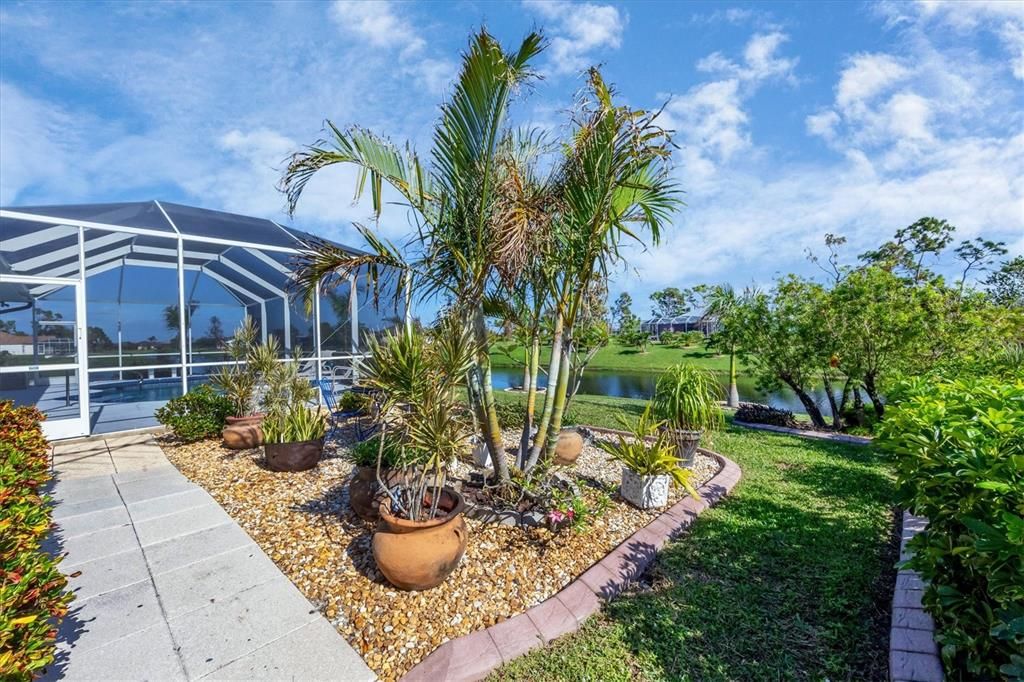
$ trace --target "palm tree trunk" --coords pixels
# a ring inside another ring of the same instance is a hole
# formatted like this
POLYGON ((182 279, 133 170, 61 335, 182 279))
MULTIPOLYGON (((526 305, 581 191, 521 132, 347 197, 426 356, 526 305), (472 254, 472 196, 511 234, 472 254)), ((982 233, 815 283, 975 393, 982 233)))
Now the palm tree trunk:
POLYGON ((562 421, 565 409, 571 365, 571 341, 563 344, 561 360, 552 416, 548 431, 546 447, 546 456, 551 456, 557 444, 558 436, 561 429, 562 421))
POLYGON ((551 422, 561 365, 562 356, 564 319, 561 314, 556 314, 552 343, 551 356, 549 361, 548 378, 544 406, 534 442, 525 469, 528 470, 536 464, 545 445, 549 426, 551 422))
POLYGON ((540 342, 539 333, 535 333, 530 347, 528 351, 529 355, 527 362, 527 378, 523 388, 527 391, 526 412, 518 455, 518 464, 521 469, 525 468, 530 449, 530 437, 532 432, 536 406, 540 353, 540 342))
POLYGON ((480 380, 480 399, 481 424, 485 440, 494 468, 495 474, 500 481, 505 482, 509 481, 509 472, 507 462, 504 456, 500 428, 493 391, 492 375, 487 334, 483 311, 479 308, 474 312, 473 325, 475 338, 480 349, 477 355, 480 380))
POLYGON ((730 380, 727 406, 734 408, 739 408, 739 401, 736 370, 736 359, 735 344, 730 344, 729 371, 729 376, 730 380))

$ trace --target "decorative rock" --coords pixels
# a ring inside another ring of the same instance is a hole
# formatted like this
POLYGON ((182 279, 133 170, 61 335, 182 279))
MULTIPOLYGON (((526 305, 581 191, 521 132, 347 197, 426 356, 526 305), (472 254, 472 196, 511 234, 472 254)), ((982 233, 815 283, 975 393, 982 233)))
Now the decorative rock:
POLYGON ((556 464, 563 465, 571 465, 577 460, 583 450, 584 440, 582 436, 576 430, 562 430, 559 434, 555 450, 554 460, 556 464))

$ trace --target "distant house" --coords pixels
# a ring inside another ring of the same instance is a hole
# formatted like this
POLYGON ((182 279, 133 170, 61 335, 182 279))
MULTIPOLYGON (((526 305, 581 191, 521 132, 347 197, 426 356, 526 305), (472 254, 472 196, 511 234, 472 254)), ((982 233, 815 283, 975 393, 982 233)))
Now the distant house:
POLYGON ((70 339, 60 338, 49 335, 40 335, 35 338, 35 352, 33 348, 33 337, 26 334, 4 332, 0 330, 0 353, 5 352, 15 355, 30 355, 37 354, 41 356, 49 356, 69 353, 72 349, 72 343, 70 339))
POLYGON ((660 338, 661 334, 668 332, 683 332, 698 331, 708 336, 718 330, 718 319, 708 315, 691 314, 671 317, 657 317, 642 322, 641 329, 656 338, 660 338))

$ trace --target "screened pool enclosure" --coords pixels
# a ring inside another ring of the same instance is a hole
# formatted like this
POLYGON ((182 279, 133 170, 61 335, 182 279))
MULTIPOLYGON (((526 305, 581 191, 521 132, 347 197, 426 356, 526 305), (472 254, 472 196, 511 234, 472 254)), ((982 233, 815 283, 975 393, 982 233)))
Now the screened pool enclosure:
POLYGON ((311 378, 332 377, 341 382, 352 380, 366 335, 400 324, 405 312, 385 293, 376 306, 364 278, 354 277, 317 300, 310 315, 289 287, 292 259, 308 233, 267 220, 157 201, 130 203, 0 208, 0 397, 39 407, 48 417, 44 425, 49 438, 62 438, 151 426, 155 408, 209 379, 210 374, 229 361, 224 345, 246 314, 256 320, 263 338, 278 337, 283 363, 301 357, 301 369, 311 378))

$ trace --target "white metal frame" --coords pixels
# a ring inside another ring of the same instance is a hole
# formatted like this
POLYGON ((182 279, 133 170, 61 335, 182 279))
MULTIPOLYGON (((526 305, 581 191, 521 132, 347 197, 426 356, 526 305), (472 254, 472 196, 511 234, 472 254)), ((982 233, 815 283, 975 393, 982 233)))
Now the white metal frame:
MULTIPOLYGON (((46 285, 57 288, 72 287, 75 295, 75 336, 76 362, 4 367, 0 367, 0 374, 26 374, 44 372, 75 371, 77 375, 79 412, 77 417, 52 417, 43 422, 42 427, 45 437, 52 440, 87 435, 89 430, 88 352, 86 338, 86 305, 84 277, 80 274, 79 278, 58 278, 0 274, 0 283, 9 283, 30 285, 46 285)), ((84 257, 83 240, 80 228, 79 239, 80 263, 84 257)))
MULTIPOLYGON (((24 283, 33 286, 32 295, 42 295, 48 287, 75 286, 78 360, 75 364, 40 366, 39 371, 67 369, 78 369, 80 417, 76 420, 57 419, 43 423, 48 438, 55 439, 89 434, 89 380, 90 374, 169 369, 176 370, 180 375, 182 391, 187 391, 191 368, 231 364, 230 361, 192 362, 188 349, 184 271, 197 270, 221 284, 244 307, 260 305, 262 340, 267 338, 267 301, 282 298, 286 362, 292 354, 290 301, 287 293, 224 255, 202 250, 202 244, 241 248, 283 274, 289 274, 291 270, 266 254, 272 252, 292 255, 300 253, 297 249, 226 239, 183 234, 158 201, 154 202, 173 232, 42 215, 0 208, 0 217, 42 224, 38 234, 68 236, 77 231, 77 278, 18 275, 0 275, 0 281, 24 283), (124 265, 172 268, 177 271, 179 317, 179 362, 138 366, 125 366, 121 360, 116 367, 88 367, 87 277, 124 265), (186 258, 198 258, 220 263, 244 276, 256 286, 272 293, 270 298, 259 295, 207 267, 184 262, 186 258), (149 236, 176 242, 175 248, 126 245, 116 234, 149 236), (133 254, 176 256, 176 264, 130 258, 133 254), (86 258, 85 228, 113 233, 88 243, 90 253, 86 258), (115 246, 116 253, 96 251, 96 247, 115 246)), ((317 378, 324 376, 323 363, 349 359, 354 367, 362 356, 359 352, 359 320, 358 289, 355 277, 351 276, 349 310, 351 321, 351 355, 329 351, 327 356, 322 348, 319 295, 315 300, 312 323, 315 353, 305 356, 304 361, 313 361, 317 378)), ((0 373, 36 371, 33 367, 0 368, 0 373)), ((74 271, 76 263, 61 267, 61 273, 74 271)), ((40 266, 54 260, 52 254, 39 261, 40 266)), ((62 259, 75 255, 66 248, 62 259)), ((294 238, 286 229, 278 225, 282 232, 294 238)), ((25 246, 20 243, 11 250, 19 250, 25 246)))

